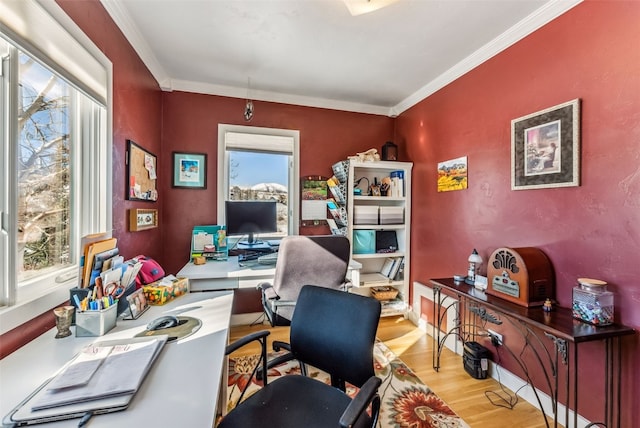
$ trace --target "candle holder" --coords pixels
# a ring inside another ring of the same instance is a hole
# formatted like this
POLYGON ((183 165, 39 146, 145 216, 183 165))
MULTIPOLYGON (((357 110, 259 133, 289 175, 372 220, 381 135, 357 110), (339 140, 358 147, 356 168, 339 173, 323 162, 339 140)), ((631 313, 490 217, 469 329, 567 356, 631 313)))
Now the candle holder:
POLYGON ((70 328, 72 322, 72 318, 75 311, 75 306, 63 306, 54 309, 53 312, 55 316, 56 326, 58 331, 55 337, 57 339, 67 337, 72 334, 70 328))

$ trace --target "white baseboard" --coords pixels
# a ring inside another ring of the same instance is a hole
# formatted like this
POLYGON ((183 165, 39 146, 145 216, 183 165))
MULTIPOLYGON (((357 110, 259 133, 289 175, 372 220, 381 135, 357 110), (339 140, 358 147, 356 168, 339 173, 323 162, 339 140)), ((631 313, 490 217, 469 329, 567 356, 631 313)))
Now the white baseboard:
MULTIPOLYGON (((490 376, 495 380, 503 385, 511 391, 518 391, 518 396, 539 410, 541 402, 545 414, 553 418, 553 410, 551 397, 545 393, 536 388, 535 390, 540 400, 539 403, 532 387, 523 379, 503 367, 498 365, 490 361, 490 376)), ((409 314, 409 318, 416 326, 429 335, 433 337, 433 326, 422 319, 420 312, 420 300, 423 298, 433 301, 433 289, 418 282, 413 282, 413 304, 412 310, 409 314)), ((454 335, 450 335, 449 340, 445 340, 445 346, 453 352, 462 356, 462 344, 454 335)), ((447 331, 449 331, 454 325, 456 315, 453 306, 449 310, 446 317, 447 331)), ((558 422, 564 425, 567 408, 559 402, 558 407, 558 422)), ((578 415, 576 428, 586 428, 591 422, 578 415)), ((569 426, 572 427, 573 423, 574 412, 569 410, 569 426)), ((456 301, 446 295, 445 299, 451 299, 445 304, 450 304, 456 301)), ((460 367, 462 370, 462 363, 460 367)))

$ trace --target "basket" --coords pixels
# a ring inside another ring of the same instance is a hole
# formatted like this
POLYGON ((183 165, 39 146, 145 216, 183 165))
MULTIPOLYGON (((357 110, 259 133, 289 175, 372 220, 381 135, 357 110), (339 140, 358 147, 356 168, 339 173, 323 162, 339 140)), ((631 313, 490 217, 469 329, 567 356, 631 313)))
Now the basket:
POLYGON ((374 298, 379 301, 392 300, 396 298, 398 294, 398 290, 391 286, 382 286, 378 287, 371 287, 371 293, 374 298))

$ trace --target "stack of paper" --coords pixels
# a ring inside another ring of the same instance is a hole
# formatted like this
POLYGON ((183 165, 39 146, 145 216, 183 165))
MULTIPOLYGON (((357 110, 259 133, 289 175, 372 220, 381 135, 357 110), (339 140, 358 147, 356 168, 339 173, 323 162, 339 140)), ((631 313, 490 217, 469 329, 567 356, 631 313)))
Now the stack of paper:
POLYGON ((166 341, 166 336, 157 336, 142 340, 122 342, 105 342, 87 347, 66 366, 38 395, 32 404, 31 409, 38 410, 126 394, 132 394, 136 392, 148 370, 166 341))

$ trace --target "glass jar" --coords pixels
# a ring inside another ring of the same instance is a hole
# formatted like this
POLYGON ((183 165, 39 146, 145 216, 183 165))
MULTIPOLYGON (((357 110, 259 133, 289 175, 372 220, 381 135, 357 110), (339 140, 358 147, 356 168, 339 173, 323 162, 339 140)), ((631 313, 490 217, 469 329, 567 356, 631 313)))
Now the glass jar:
POLYGON ((600 326, 612 324, 614 321, 614 298, 613 293, 607 290, 607 283, 599 280, 586 278, 578 278, 579 285, 573 288, 573 303, 572 307, 573 317, 591 324, 600 326))

